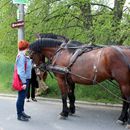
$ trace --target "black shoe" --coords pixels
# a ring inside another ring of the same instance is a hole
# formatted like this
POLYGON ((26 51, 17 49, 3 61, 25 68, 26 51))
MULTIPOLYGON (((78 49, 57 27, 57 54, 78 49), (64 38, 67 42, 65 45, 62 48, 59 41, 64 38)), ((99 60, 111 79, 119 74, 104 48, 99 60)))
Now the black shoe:
POLYGON ((26 102, 30 102, 29 98, 28 100, 27 98, 26 102))
POLYGON ((19 115, 17 119, 21 121, 28 121, 30 120, 22 115, 20 117, 19 115))
POLYGON ((29 119, 30 118, 32 117, 28 115, 23 112, 22 111, 22 116, 29 119))
POLYGON ((36 102, 38 101, 34 98, 32 98, 32 101, 36 102))

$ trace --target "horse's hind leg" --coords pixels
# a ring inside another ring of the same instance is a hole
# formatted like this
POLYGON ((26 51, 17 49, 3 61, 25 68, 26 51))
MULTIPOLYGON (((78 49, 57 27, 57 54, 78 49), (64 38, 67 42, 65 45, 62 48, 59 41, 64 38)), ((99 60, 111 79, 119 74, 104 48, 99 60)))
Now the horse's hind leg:
MULTIPOLYGON (((128 116, 127 127, 128 128, 130 129, 130 103, 129 104, 128 116)), ((130 102, 130 98, 129 96, 128 101, 129 102, 130 102)))
POLYGON ((69 103, 70 104, 69 109, 70 114, 74 114, 75 112, 75 97, 74 93, 75 85, 74 83, 69 83, 69 92, 68 90, 69 103))
MULTIPOLYGON (((128 111, 129 105, 126 101, 123 101, 122 111, 120 116, 117 121, 117 123, 119 123, 123 125, 125 124, 126 121, 127 123, 128 117, 128 111)), ((125 100, 127 99, 123 97, 124 100, 125 100)))
POLYGON ((127 80, 128 82, 127 81, 125 85, 121 85, 121 89, 122 93, 123 94, 125 98, 123 98, 128 100, 125 102, 123 102, 123 107, 122 112, 120 117, 122 118, 119 118, 123 120, 121 121, 127 121, 127 128, 130 128, 130 85, 129 80, 127 80), (127 113, 128 111, 128 115, 127 113))

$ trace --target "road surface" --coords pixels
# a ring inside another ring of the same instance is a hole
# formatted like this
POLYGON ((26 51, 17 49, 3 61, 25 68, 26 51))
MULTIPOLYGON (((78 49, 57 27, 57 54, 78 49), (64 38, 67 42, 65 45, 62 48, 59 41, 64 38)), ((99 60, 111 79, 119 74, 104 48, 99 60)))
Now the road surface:
POLYGON ((72 116, 69 116, 67 120, 60 119, 59 113, 61 112, 61 108, 62 106, 61 102, 48 101, 42 100, 38 100, 38 102, 26 102, 25 105, 25 109, 26 113, 31 115, 32 119, 28 122, 22 122, 17 120, 16 115, 16 108, 15 106, 16 98, 8 97, 0 97, 0 130, 123 130, 125 129, 125 125, 123 126, 116 123, 116 121, 119 115, 120 115, 121 109, 120 107, 108 107, 88 105, 82 105, 76 104, 76 114, 72 116))

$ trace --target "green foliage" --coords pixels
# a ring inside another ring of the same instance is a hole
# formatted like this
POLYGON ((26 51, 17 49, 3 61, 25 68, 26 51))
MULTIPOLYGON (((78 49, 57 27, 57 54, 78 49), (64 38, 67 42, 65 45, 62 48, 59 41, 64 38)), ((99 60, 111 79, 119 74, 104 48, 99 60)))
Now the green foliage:
POLYGON ((14 65, 12 63, 6 62, 2 61, 4 62, 0 62, 0 92, 12 92, 10 93, 14 92, 12 90, 12 81, 13 71, 14 65))
MULTIPOLYGON (((76 100, 81 100, 95 102, 95 101, 97 102, 101 102, 110 103, 108 102, 115 103, 121 103, 121 100, 116 97, 121 97, 120 91, 118 87, 113 86, 110 82, 108 83, 109 82, 104 82, 99 85, 81 85, 77 84, 75 88, 75 92, 76 100), (109 92, 107 91, 110 91, 114 94, 112 94, 109 92), (105 90, 104 88, 105 86, 105 90)), ((52 79, 49 75, 46 81, 46 83, 49 87, 51 91, 50 92, 48 95, 43 95, 43 96, 47 97, 51 97, 60 98, 61 97, 60 90, 57 83, 56 79, 53 77, 52 79)))
MULTIPOLYGON (((87 44, 91 42, 97 44, 115 44, 120 41, 120 44, 129 45, 130 41, 130 36, 129 38, 130 30, 130 14, 128 13, 129 9, 129 6, 123 14, 121 21, 119 21, 118 25, 114 26, 113 16, 113 10, 107 5, 109 1, 99 0, 65 0, 61 1, 53 0, 38 0, 40 1, 34 0, 30 0, 30 4, 28 5, 25 17, 25 39, 31 42, 35 40, 35 34, 39 32, 46 33, 52 32, 58 34, 63 35, 71 39, 74 39, 83 42, 87 44), (92 25, 87 30, 85 23, 87 24, 88 20, 92 20, 92 25), (91 4, 90 12, 84 13, 84 12, 88 11, 86 7, 87 7, 88 4, 91 4), (91 15, 91 19, 89 19, 90 17, 91 15)), ((11 61, 14 61, 17 53, 17 29, 12 29, 11 27, 11 23, 16 21, 16 12, 17 8, 15 4, 14 6, 10 0, 1 0, 0 3, 0 55, 11 61)))
POLYGON ((112 34, 113 31, 111 27, 112 25, 112 16, 108 13, 110 12, 106 13, 105 13, 97 17, 95 17, 95 19, 93 23, 94 24, 93 33, 94 37, 95 35, 95 41, 100 44, 106 44, 110 41, 111 41, 113 34, 112 36, 113 32, 112 34))
POLYGON ((12 5, 12 3, 8 0, 2 0, 1 2, 0 0, 1 5, 0 12, 0 54, 1 58, 3 56, 7 58, 4 58, 11 61, 14 60, 15 54, 16 56, 17 48, 17 35, 16 37, 17 33, 16 30, 11 28, 11 23, 16 21, 16 7, 12 5))
MULTIPOLYGON (((92 86, 76 85, 75 91, 76 99, 76 100, 93 101, 102 102, 109 103, 107 102, 116 103, 120 103, 121 101, 119 100, 107 91, 101 86, 97 86, 99 85, 92 86)), ((14 65, 15 64, 11 63, 3 61, 4 62, 0 62, 0 92, 3 93, 14 93, 14 91, 12 91, 12 80, 14 65)), ((54 76, 53 78, 49 76, 48 75, 46 82, 50 89, 50 93, 47 95, 45 96, 47 97, 59 98, 60 100, 61 96, 60 90, 59 88, 56 80, 54 76)), ((106 88, 110 90, 111 92, 120 97, 120 93, 119 88, 116 88, 114 87, 110 84, 103 84, 106 88)), ((42 95, 44 96, 46 95, 42 95)))
POLYGON ((83 0, 75 0, 57 1, 53 0, 51 1, 47 0, 38 2, 35 0, 33 0, 28 8, 28 12, 26 16, 27 24, 27 30, 26 30, 28 37, 33 37, 34 40, 34 34, 41 32, 46 33, 51 32, 67 36, 71 39, 79 40, 79 41, 87 43, 92 42, 98 44, 115 44, 121 41, 122 43, 119 44, 129 44, 129 38, 128 34, 130 33, 129 26, 130 28, 129 17, 130 17, 128 13, 123 12, 123 16, 121 22, 119 20, 119 22, 118 26, 113 26, 113 10, 109 7, 106 5, 109 1, 100 0, 102 1, 97 1, 87 0, 89 1, 83 0), (99 4, 97 8, 94 6, 91 7, 91 12, 87 14, 84 14, 83 10, 83 6, 85 10, 85 7, 86 3, 95 3, 99 4), (92 16, 92 26, 88 29, 86 28, 84 23, 88 20, 88 16, 92 16), (127 35, 126 39, 120 39, 125 36, 127 35), (101 5, 105 4, 104 5, 106 6, 99 6, 101 5), (32 16, 37 16, 37 20, 35 17, 32 16))
MULTIPOLYGON (((30 4, 28 5, 25 17, 25 39, 32 43, 35 39, 35 34, 40 32, 41 33, 48 33, 50 32, 66 36, 70 39, 78 40, 87 44, 91 42, 97 44, 115 44, 117 43, 126 45, 130 45, 130 16, 129 12, 130 8, 128 7, 125 12, 122 9, 123 16, 115 24, 114 17, 114 9, 108 6, 108 0, 60 0, 62 1, 56 0, 30 0, 30 4)), ((6 89, 10 88, 11 76, 12 76, 13 66, 17 52, 17 29, 11 29, 11 23, 16 21, 16 13, 17 7, 9 0, 1 0, 0 3, 0 63, 0 84, 1 88, 6 88, 6 89)), ((86 87, 77 85, 76 90, 76 94, 78 99, 86 100, 97 100, 103 101, 107 98, 109 101, 113 100, 112 96, 108 94, 101 88, 96 86, 94 87, 86 87)), ((50 87, 52 91, 49 96, 60 97, 60 92, 57 86, 57 81, 53 80, 48 77, 47 83, 50 87)), ((110 89, 114 90, 110 85, 110 89)), ((117 0, 120 1, 122 0, 117 0)))

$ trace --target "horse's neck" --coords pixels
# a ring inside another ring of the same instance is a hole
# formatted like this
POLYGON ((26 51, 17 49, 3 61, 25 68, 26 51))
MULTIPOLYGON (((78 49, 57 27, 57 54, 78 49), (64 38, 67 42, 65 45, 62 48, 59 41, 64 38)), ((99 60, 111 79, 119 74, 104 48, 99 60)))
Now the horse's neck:
POLYGON ((55 53, 57 49, 58 48, 45 48, 43 51, 43 52, 46 58, 47 57, 48 59, 52 59, 55 54, 55 53))

